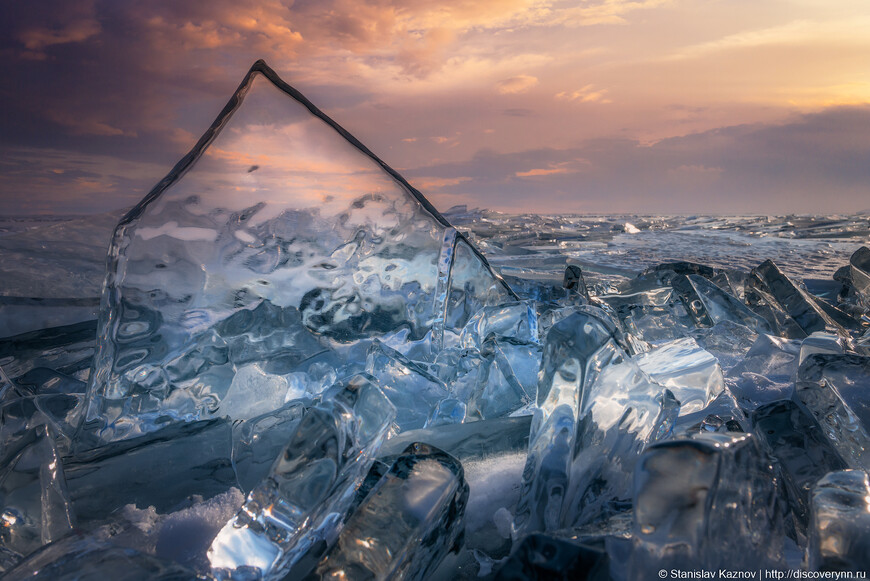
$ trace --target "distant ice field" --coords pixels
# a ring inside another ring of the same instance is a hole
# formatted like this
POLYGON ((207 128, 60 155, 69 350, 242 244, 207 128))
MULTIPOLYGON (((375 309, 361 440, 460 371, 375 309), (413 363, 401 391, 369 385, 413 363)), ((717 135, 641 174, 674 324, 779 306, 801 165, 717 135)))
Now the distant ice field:
MULTIPOLYGON (((748 270, 771 258, 788 276, 804 280, 828 280, 859 246, 870 244, 870 215, 842 216, 594 216, 510 215, 459 206, 446 211, 444 216, 478 246, 496 270, 505 276, 560 282, 567 264, 580 265, 589 283, 615 283, 633 277, 646 268, 665 262, 688 261, 724 268, 748 270)), ((0 338, 32 330, 93 319, 97 315, 107 248, 114 227, 123 214, 123 210, 88 216, 0 216, 0 338)))

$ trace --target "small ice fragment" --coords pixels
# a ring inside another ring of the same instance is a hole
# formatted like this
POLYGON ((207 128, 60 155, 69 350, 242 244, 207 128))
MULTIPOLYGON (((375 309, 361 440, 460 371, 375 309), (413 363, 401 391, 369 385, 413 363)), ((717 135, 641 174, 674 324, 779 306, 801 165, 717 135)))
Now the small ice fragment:
POLYGON ((863 357, 851 354, 846 355, 830 354, 813 354, 808 356, 799 369, 796 385, 797 396, 813 415, 830 442, 851 468, 870 470, 870 392, 870 357, 863 357))
POLYGON ((675 568, 716 570, 722 567, 747 568, 779 565, 785 531, 776 476, 767 457, 752 434, 727 433, 700 433, 690 437, 655 443, 646 449, 636 467, 634 477, 634 548, 631 559, 630 579, 648 579, 653 571, 675 568))
POLYGON ((780 463, 790 503, 798 525, 802 529, 806 527, 809 515, 810 492, 816 481, 829 472, 842 470, 848 467, 838 453, 831 445, 814 419, 801 405, 789 400, 782 400, 763 405, 753 411, 750 418, 753 429, 772 456, 780 463))
POLYGON ((870 484, 867 473, 860 470, 843 470, 829 473, 818 481, 812 491, 811 522, 809 530, 807 553, 808 568, 812 571, 867 571, 870 567, 870 484))
POLYGON ((349 519, 332 549, 321 560, 311 578, 316 579, 404 579, 410 581, 420 581, 427 578, 448 552, 455 549, 464 528, 463 518, 469 490, 465 480, 462 465, 448 454, 426 444, 412 444, 398 457, 389 471, 349 519))
POLYGON ((265 579, 280 579, 318 541, 332 541, 353 500, 395 415, 395 409, 374 382, 363 376, 352 377, 329 399, 307 411, 266 478, 252 490, 241 510, 220 531, 207 552, 213 570, 258 567, 265 579))
POLYGON ((390 430, 393 435, 405 430, 423 428, 440 402, 448 397, 449 393, 444 382, 398 352, 386 346, 378 340, 374 340, 369 348, 366 363, 366 371, 376 379, 377 383, 396 408, 395 426, 390 430))
POLYGON ((708 352, 700 347, 693 338, 683 338, 658 345, 647 352, 636 355, 634 359, 640 367, 645 372, 657 383, 669 389, 680 403, 680 414, 690 413, 702 409, 720 393, 724 390, 724 378, 717 360, 708 352))

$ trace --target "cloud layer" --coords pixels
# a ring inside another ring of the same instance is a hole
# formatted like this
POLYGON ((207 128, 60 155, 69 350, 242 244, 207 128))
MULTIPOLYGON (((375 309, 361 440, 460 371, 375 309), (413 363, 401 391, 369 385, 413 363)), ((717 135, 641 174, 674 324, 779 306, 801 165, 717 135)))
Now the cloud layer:
POLYGON ((870 8, 859 0, 805 1, 786 8, 768 1, 740 5, 669 0, 595 0, 583 3, 542 0, 429 1, 371 0, 220 0, 46 1, 11 4, 0 19, 0 107, 0 213, 93 212, 134 204, 174 163, 212 121, 253 61, 260 57, 383 158, 425 189, 439 208, 462 202, 506 210, 696 212, 855 211, 869 206, 867 124, 870 83, 865 70, 870 52, 870 8))

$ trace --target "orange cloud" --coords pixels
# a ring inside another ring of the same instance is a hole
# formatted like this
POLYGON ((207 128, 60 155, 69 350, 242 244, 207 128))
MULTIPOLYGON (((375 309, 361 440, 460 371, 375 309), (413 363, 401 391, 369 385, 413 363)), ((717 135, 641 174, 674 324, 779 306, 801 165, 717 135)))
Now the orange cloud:
POLYGON ((607 104, 613 101, 605 97, 607 89, 595 90, 593 85, 589 84, 580 89, 571 92, 566 91, 560 92, 555 95, 556 99, 586 103, 599 102, 597 103, 607 104))
POLYGON ((497 89, 500 94, 514 94, 526 92, 538 84, 538 80, 536 77, 528 75, 520 75, 501 80, 497 84, 497 89))
POLYGON ((430 177, 425 177, 415 178, 413 181, 413 185, 423 192, 432 191, 436 191, 442 188, 457 185, 461 183, 467 182, 472 180, 472 177, 463 176, 463 177, 448 178, 430 177))
POLYGON ((589 165, 589 160, 579 158, 567 162, 551 163, 545 168, 535 168, 527 171, 515 172, 515 177, 538 177, 559 174, 565 174, 576 173, 581 170, 574 164, 589 165))

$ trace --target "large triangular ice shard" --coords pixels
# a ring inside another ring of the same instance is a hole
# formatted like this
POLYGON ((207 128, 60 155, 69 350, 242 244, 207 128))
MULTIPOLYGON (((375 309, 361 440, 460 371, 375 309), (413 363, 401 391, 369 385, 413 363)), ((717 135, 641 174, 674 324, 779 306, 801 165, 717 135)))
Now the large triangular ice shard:
POLYGON ((254 363, 278 356, 299 362, 326 349, 405 328, 413 341, 431 332, 436 341, 446 327, 458 331, 478 307, 513 296, 505 284, 490 270, 484 258, 463 239, 416 189, 277 75, 262 61, 256 62, 213 125, 192 150, 117 226, 110 246, 95 367, 90 386, 88 420, 106 442, 152 430, 160 422, 232 415, 232 410, 218 409, 239 363, 254 363))

